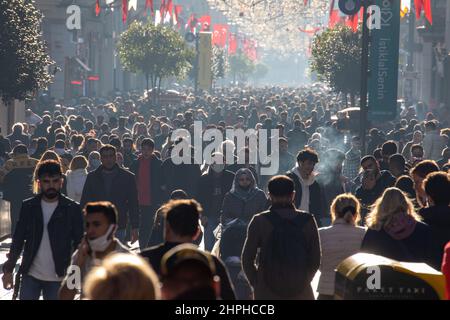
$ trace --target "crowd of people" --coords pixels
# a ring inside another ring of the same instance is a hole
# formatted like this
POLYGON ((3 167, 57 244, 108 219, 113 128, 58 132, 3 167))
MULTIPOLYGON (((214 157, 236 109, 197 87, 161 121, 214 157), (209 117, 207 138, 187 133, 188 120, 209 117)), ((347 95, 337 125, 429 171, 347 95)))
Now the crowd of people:
POLYGON ((398 117, 391 122, 372 123, 363 148, 344 98, 331 92, 325 85, 296 88, 226 88, 196 96, 188 92, 180 102, 154 107, 151 101, 133 93, 102 99, 83 98, 73 106, 53 104, 26 109, 26 122, 14 124, 11 135, 0 136, 0 186, 4 199, 10 202, 12 244, 3 271, 3 286, 22 299, 74 299, 80 296, 87 299, 315 299, 311 282, 319 270, 318 299, 334 299, 335 266, 357 252, 367 252, 404 262, 423 262, 445 274, 449 292, 450 244, 450 115, 446 108, 428 110, 422 102, 412 106, 398 105, 398 117), (279 171, 271 177, 260 173, 265 164, 251 162, 249 154, 257 147, 248 142, 238 151, 236 141, 224 140, 214 152, 213 163, 177 163, 173 150, 179 144, 187 144, 193 159, 196 146, 185 138, 170 139, 175 129, 185 129, 194 136, 194 121, 202 121, 204 129, 233 129, 278 130, 279 171), (82 282, 74 286, 74 274, 79 274, 82 282), (16 264, 21 256, 22 261, 14 279, 16 264))

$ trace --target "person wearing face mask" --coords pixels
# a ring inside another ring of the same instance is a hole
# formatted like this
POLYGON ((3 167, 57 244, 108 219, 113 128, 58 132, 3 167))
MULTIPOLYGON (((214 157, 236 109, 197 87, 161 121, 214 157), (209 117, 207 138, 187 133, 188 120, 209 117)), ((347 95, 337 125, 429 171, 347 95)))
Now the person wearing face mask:
POLYGON ((39 163, 36 172, 40 193, 36 196, 23 202, 18 223, 14 233, 7 261, 3 266, 3 287, 8 290, 12 289, 14 283, 13 274, 17 261, 23 252, 22 262, 16 277, 13 299, 15 299, 20 288, 20 300, 38 300, 42 293, 44 300, 56 300, 59 288, 69 264, 72 253, 72 248, 77 247, 81 241, 83 233, 83 219, 79 204, 61 194, 63 182, 63 176, 60 164, 52 159, 39 163))
POLYGON ((213 232, 219 223, 220 212, 225 194, 230 190, 235 176, 233 172, 225 170, 224 157, 222 153, 214 153, 212 156, 213 162, 205 173, 201 177, 199 181, 198 192, 196 198, 200 203, 204 209, 204 215, 202 218, 202 223, 205 228, 205 247, 207 250, 211 250, 214 244, 215 240, 213 232))
MULTIPOLYGON (((117 229, 118 214, 116 207, 110 202, 105 201, 103 202, 92 202, 87 204, 84 209, 85 223, 85 235, 71 259, 71 265, 79 267, 81 276, 80 283, 83 283, 84 278, 94 266, 98 265, 105 257, 112 253, 132 253, 114 236, 117 229)), ((75 296, 81 288, 70 289, 68 285, 72 273, 68 271, 66 277, 61 286, 59 293, 59 299, 64 300, 73 300, 75 296)))

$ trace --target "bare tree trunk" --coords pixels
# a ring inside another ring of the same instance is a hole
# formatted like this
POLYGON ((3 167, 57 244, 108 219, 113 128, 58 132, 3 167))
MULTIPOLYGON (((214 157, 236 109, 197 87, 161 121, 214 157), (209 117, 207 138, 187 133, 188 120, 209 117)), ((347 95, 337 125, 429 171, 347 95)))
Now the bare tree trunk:
POLYGON ((160 101, 161 89, 161 85, 162 77, 159 77, 158 84, 158 105, 160 105, 160 101))

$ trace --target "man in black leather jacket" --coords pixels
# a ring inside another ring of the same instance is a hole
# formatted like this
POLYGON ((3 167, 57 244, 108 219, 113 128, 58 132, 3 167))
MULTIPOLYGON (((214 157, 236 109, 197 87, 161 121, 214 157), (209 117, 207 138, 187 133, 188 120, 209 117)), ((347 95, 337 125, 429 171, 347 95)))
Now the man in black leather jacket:
POLYGON ((19 272, 22 277, 22 283, 20 287, 20 300, 38 300, 42 292, 43 299, 56 300, 61 282, 70 263, 73 251, 79 244, 83 235, 83 218, 79 204, 61 194, 61 190, 63 183, 63 177, 60 164, 52 159, 38 164, 37 172, 40 194, 23 202, 18 223, 13 238, 8 258, 3 267, 4 274, 2 279, 4 288, 8 290, 13 288, 13 271, 23 249, 23 257, 19 272))

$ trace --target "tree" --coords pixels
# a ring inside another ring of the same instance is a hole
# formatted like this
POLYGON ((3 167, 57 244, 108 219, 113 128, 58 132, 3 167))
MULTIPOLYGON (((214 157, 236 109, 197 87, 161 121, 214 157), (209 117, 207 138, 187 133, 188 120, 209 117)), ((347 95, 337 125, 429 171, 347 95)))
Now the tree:
POLYGON ((45 44, 41 37, 40 26, 42 15, 35 7, 33 1, 17 0, 0 0, 0 92, 0 96, 7 105, 14 99, 23 100, 40 89, 44 89, 49 84, 52 79, 52 75, 48 72, 48 67, 54 63, 46 52, 45 44))
POLYGON ((260 79, 264 78, 267 74, 269 70, 268 66, 262 63, 259 63, 255 65, 254 71, 252 75, 255 81, 255 83, 260 79))
POLYGON ((229 58, 230 71, 233 76, 233 80, 235 83, 237 78, 242 81, 246 81, 247 79, 254 71, 255 66, 253 62, 246 56, 240 51, 233 55, 229 58))
POLYGON ((312 48, 311 70, 316 72, 320 80, 329 82, 330 86, 337 92, 343 92, 345 95, 350 94, 352 106, 355 106, 355 95, 360 93, 361 51, 361 31, 354 33, 350 27, 339 25, 332 29, 328 29, 314 38, 312 48))
POLYGON ((157 86, 159 94, 162 79, 169 77, 183 78, 192 67, 191 62, 195 54, 192 50, 188 49, 184 40, 179 33, 172 29, 161 25, 155 26, 150 22, 145 24, 135 20, 121 36, 118 45, 118 50, 121 62, 125 70, 134 73, 143 73, 145 77, 147 91, 149 88, 149 80, 153 89, 157 86))
POLYGON ((226 55, 225 49, 215 46, 213 48, 213 57, 212 66, 213 78, 217 80, 218 79, 222 79, 225 77, 229 67, 228 62, 226 55))

